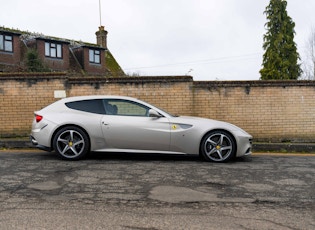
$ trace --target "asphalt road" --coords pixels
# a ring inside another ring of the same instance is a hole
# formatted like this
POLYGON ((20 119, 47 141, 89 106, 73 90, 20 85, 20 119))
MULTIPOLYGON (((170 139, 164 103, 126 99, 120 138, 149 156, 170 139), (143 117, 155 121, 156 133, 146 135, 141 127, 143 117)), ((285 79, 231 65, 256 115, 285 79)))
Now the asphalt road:
POLYGON ((204 162, 197 157, 185 156, 108 154, 92 154, 84 161, 63 161, 58 159, 55 154, 34 150, 1 150, 0 155, 0 229, 112 229, 147 230, 180 229, 315 229, 315 156, 299 155, 269 155, 261 154, 239 159, 233 162, 221 164, 204 162))

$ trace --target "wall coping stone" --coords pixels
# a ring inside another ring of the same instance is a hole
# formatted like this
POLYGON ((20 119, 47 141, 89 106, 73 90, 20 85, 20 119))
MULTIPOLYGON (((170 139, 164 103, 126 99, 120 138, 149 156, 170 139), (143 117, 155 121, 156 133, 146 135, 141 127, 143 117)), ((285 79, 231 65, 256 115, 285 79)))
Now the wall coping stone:
POLYGON ((67 73, 63 72, 54 72, 28 73, 20 72, 22 73, 0 73, 0 80, 31 80, 38 79, 42 80, 49 79, 66 79, 67 77, 67 73))
POLYGON ((164 83, 177 82, 193 82, 193 78, 190 76, 148 76, 144 77, 72 77, 68 78, 68 83, 71 84, 79 84, 108 83, 106 84, 115 83, 145 83, 160 82, 164 83))
POLYGON ((194 81, 192 76, 185 75, 181 76, 149 76, 127 77, 107 77, 97 76, 93 77, 87 76, 80 77, 70 76, 65 72, 43 72, 33 73, 20 72, 16 73, 0 73, 0 80, 25 80, 32 79, 30 80, 38 79, 42 80, 47 79, 65 79, 68 83, 73 84, 80 84, 103 83, 145 83, 160 82, 164 83, 173 82, 193 82, 193 87, 196 88, 223 87, 289 87, 297 87, 301 86, 305 87, 315 87, 315 81, 309 80, 261 80, 239 81, 194 81))
POLYGON ((254 80, 250 81, 194 81, 194 85, 193 83, 194 88, 200 88, 219 87, 285 87, 291 87, 304 86, 315 87, 315 81, 307 80, 257 80, 254 80))

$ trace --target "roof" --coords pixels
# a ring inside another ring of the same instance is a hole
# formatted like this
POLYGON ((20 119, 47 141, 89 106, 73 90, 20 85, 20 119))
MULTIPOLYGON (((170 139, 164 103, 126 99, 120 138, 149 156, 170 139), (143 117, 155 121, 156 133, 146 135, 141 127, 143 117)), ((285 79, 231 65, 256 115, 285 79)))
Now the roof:
POLYGON ((92 47, 97 48, 104 49, 104 48, 97 44, 90 43, 81 41, 74 40, 63 38, 51 36, 44 35, 44 34, 26 31, 24 31, 16 29, 12 29, 4 27, 0 27, 0 31, 2 32, 20 35, 23 35, 23 39, 26 40, 36 39, 37 40, 56 41, 70 44, 70 46, 77 47, 81 47, 79 46, 86 47, 92 47))
POLYGON ((51 41, 56 42, 56 41, 60 43, 70 44, 70 43, 69 39, 68 41, 66 40, 60 39, 49 37, 35 37, 34 39, 38 40, 51 41))
POLYGON ((22 34, 20 31, 12 29, 8 29, 3 27, 0 27, 0 32, 3 32, 7 34, 18 35, 18 36, 22 34))
POLYGON ((56 41, 62 43, 69 44, 72 50, 81 47, 93 48, 95 49, 106 50, 105 55, 106 69, 110 72, 112 76, 124 76, 125 74, 120 66, 112 54, 108 49, 96 44, 80 41, 62 38, 44 35, 45 34, 31 32, 27 31, 23 31, 18 29, 12 29, 0 26, 0 32, 3 32, 9 34, 21 36, 21 39, 25 41, 30 40, 37 39, 35 40, 56 41))
POLYGON ((106 63, 106 67, 114 76, 117 75, 122 76, 120 75, 125 75, 122 69, 110 51, 108 50, 105 55, 106 63))

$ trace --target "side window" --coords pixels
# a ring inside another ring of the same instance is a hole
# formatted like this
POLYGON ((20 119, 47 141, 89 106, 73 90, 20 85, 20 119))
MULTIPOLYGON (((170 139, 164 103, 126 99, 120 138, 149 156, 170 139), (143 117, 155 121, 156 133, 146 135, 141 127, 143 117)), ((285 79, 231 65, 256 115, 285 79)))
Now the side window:
POLYGON ((13 52, 13 37, 8 35, 0 35, 0 51, 13 52))
POLYGON ((45 42, 45 56, 47 57, 58 58, 62 58, 62 45, 60 44, 48 42, 45 42))
POLYGON ((148 114, 149 108, 141 104, 132 101, 115 99, 106 99, 108 100, 104 100, 104 103, 106 114, 111 115, 130 116, 148 116, 148 114))
POLYGON ((100 114, 105 114, 103 101, 100 99, 97 99, 93 100, 86 100, 71 102, 66 103, 66 106, 71 109, 87 112, 91 113, 100 114))
POLYGON ((101 63, 100 54, 100 50, 97 50, 89 49, 89 62, 92 63, 99 64, 101 63))

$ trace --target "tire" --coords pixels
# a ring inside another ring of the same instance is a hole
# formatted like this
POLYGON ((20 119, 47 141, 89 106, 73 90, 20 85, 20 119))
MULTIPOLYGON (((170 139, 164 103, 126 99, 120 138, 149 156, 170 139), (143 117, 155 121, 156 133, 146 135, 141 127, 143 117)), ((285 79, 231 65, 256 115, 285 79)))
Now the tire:
POLYGON ((90 147, 90 142, 88 137, 86 133, 81 129, 77 127, 73 126, 67 126, 69 127, 65 127, 58 131, 54 137, 53 142, 53 146, 55 151, 62 159, 69 160, 77 160, 81 159, 86 156, 86 155, 89 151, 90 147))
POLYGON ((226 162, 234 158, 236 153, 236 145, 234 139, 231 134, 225 131, 213 131, 209 133, 202 139, 200 147, 200 153, 202 156, 206 161, 219 162, 226 162))

